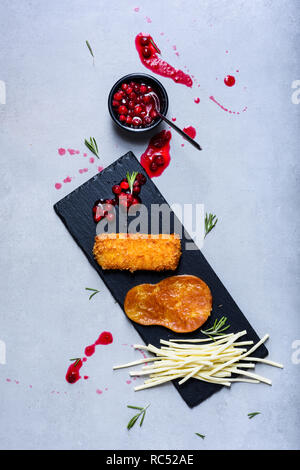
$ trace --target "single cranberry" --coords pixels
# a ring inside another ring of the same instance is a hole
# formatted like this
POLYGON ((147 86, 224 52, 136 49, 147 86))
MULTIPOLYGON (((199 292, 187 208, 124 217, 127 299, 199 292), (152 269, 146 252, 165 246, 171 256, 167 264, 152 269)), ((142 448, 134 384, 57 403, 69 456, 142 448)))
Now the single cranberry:
POLYGON ((134 81, 131 81, 129 85, 133 88, 134 87, 135 83, 134 81))
POLYGON ((157 171, 158 167, 158 166, 155 161, 152 161, 150 165, 150 170, 153 172, 157 171))
POLYGON ((141 188, 138 183, 136 186, 134 183, 133 188, 133 194, 137 195, 138 194, 140 193, 141 189, 141 188))
POLYGON ((137 93, 137 95, 140 91, 140 85, 137 83, 136 83, 133 88, 135 93, 137 93))
POLYGON ((114 205, 107 203, 106 203, 103 208, 106 213, 110 212, 114 209, 114 205))
POLYGON ((122 97, 121 103, 122 105, 127 106, 128 102, 128 101, 127 97, 123 98, 122 97))
POLYGON ((129 99, 135 102, 137 98, 137 96, 135 92, 133 90, 129 95, 129 99))
POLYGON ((119 120, 122 122, 125 122, 126 120, 126 116, 122 114, 122 115, 119 116, 119 120))
POLYGON ((135 102, 132 100, 130 100, 128 104, 128 107, 131 109, 133 109, 135 105, 135 102))
POLYGON ((132 119, 132 124, 135 126, 140 126, 142 123, 142 119, 140 117, 136 116, 132 119))
POLYGON ((128 115, 126 118, 126 123, 130 125, 132 122, 132 117, 128 115))
POLYGON ((143 109, 140 105, 136 105, 134 109, 136 115, 140 115, 143 110, 143 109))
POLYGON ((116 100, 113 100, 112 103, 113 108, 114 107, 118 107, 120 104, 120 102, 116 100))
POLYGON ((116 204, 116 200, 114 199, 106 199, 106 204, 109 204, 113 206, 116 204))
POLYGON ((146 179, 145 175, 141 174, 143 173, 138 173, 136 177, 136 180, 134 180, 140 184, 140 185, 144 185, 146 183, 146 179))
POLYGON ((113 213, 109 213, 106 215, 106 219, 110 222, 112 222, 115 218, 115 214, 113 213))
POLYGON ((122 90, 124 90, 124 91, 128 88, 128 84, 124 83, 121 85, 122 90))
POLYGON ((143 47, 142 50, 142 54, 145 58, 149 58, 150 57, 152 53, 151 54, 151 50, 150 48, 146 46, 147 47, 143 47))
POLYGON ((140 200, 137 198, 135 196, 132 200, 131 205, 135 205, 140 203, 140 200))
POLYGON ((157 155, 154 160, 157 165, 159 166, 163 166, 165 163, 164 157, 161 155, 157 155))
POLYGON ((123 190, 127 190, 129 187, 129 185, 127 181, 122 181, 120 185, 120 186, 123 190))
POLYGON ((143 94, 143 101, 145 104, 149 104, 151 102, 152 98, 153 97, 149 94, 145 94, 144 96, 143 94))
POLYGON ((133 89, 131 86, 129 86, 126 91, 127 95, 130 95, 132 93, 133 89))
POLYGON ((143 94, 147 92, 147 86, 143 84, 140 86, 140 93, 143 94))
POLYGON ((155 110, 151 110, 150 112, 150 116, 153 120, 154 119, 157 117, 157 112, 155 110))
POLYGON ((119 92, 118 92, 114 94, 114 100, 119 101, 123 98, 123 93, 119 92))
POLYGON ((152 122, 153 121, 151 117, 149 116, 145 116, 145 119, 144 117, 143 121, 145 125, 150 125, 152 122))
POLYGON ((148 37, 143 36, 143 37, 140 38, 140 42, 141 46, 145 46, 149 45, 149 41, 150 42, 148 37))
POLYGON ((124 105, 120 106, 119 106, 118 110, 119 114, 126 115, 128 112, 127 108, 125 107, 127 106, 122 106, 124 105))
POLYGON ((121 185, 114 185, 112 188, 113 193, 117 195, 121 194, 122 190, 120 186, 121 185))

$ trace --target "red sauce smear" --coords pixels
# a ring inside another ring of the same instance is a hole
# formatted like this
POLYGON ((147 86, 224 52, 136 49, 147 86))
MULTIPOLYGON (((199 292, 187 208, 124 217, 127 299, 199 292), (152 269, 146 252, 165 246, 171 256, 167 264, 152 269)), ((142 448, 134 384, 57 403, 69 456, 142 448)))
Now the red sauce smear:
MULTIPOLYGON (((113 343, 113 337, 111 333, 106 331, 103 331, 98 338, 95 343, 85 348, 85 356, 88 356, 76 361, 69 366, 66 376, 67 383, 73 384, 77 382, 81 378, 80 374, 80 370, 84 362, 86 362, 88 357, 92 356, 95 352, 96 345, 107 345, 113 343)), ((86 378, 87 376, 83 377, 86 378)))
POLYGON ((171 159, 170 154, 170 142, 172 135, 170 131, 164 130, 152 137, 146 150, 141 157, 140 162, 150 178, 160 176, 169 164, 171 159), (160 165, 157 165, 156 162, 160 162, 160 165))
MULTIPOLYGON (((238 115, 241 113, 238 111, 233 111, 225 107, 214 98, 214 96, 210 96, 209 98, 218 106, 224 111, 230 113, 230 114, 234 114, 238 115)), ((242 112, 246 112, 248 108, 246 107, 245 106, 242 110, 242 112)))
POLYGON ((230 87, 234 86, 236 81, 234 76, 230 75, 227 75, 224 80, 225 85, 229 87, 230 87))
POLYGON ((190 126, 183 129, 183 130, 187 135, 193 139, 196 137, 196 129, 192 126, 190 126))
POLYGON ((152 72, 165 77, 170 78, 177 83, 183 84, 192 88, 193 82, 190 76, 186 74, 181 70, 175 68, 159 57, 158 55, 160 52, 151 35, 144 33, 139 33, 135 39, 135 45, 137 50, 139 54, 140 59, 144 66, 152 71, 152 72))

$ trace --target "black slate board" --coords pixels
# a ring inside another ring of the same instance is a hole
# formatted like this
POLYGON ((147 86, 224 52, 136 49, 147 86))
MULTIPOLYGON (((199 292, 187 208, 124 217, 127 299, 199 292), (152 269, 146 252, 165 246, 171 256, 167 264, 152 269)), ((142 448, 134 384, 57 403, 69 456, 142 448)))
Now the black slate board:
MULTIPOLYGON (((205 327, 210 327, 216 318, 226 315, 231 326, 228 332, 236 332, 247 329, 247 338, 257 342, 259 338, 231 296, 204 257, 200 250, 184 250, 184 237, 182 241, 182 256, 178 268, 175 272, 154 272, 140 271, 133 274, 121 271, 104 271, 95 261, 92 254, 96 225, 93 220, 91 210, 96 199, 112 197, 111 187, 125 177, 127 171, 137 171, 145 174, 144 170, 132 152, 129 152, 72 192, 54 205, 55 210, 76 242, 83 251, 91 264, 97 271, 122 309, 125 297, 129 289, 141 283, 156 283, 168 276, 176 274, 190 274, 198 276, 206 282, 211 290, 213 298, 213 311, 205 327)), ((221 386, 202 382, 192 378, 181 386, 174 381, 175 386, 186 403, 191 407, 200 403, 222 388, 221 386)), ((160 345, 160 339, 167 339, 181 336, 159 326, 144 326, 131 322, 146 344, 150 343, 156 346, 160 345)), ((146 184, 142 187, 141 198, 144 205, 167 203, 151 179, 147 178, 146 184)), ((256 356, 262 358, 267 356, 268 352, 263 344, 256 352, 256 356)), ((184 335, 184 337, 194 338, 204 336, 198 329, 196 332, 184 335)))

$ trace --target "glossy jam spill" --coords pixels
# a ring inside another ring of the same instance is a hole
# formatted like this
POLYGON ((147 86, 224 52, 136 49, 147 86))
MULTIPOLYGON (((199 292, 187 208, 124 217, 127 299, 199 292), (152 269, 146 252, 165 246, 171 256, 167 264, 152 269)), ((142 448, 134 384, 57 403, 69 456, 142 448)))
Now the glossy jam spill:
POLYGON ((92 211, 94 220, 96 223, 100 222, 104 217, 110 222, 115 219, 115 206, 119 205, 128 210, 132 205, 140 204, 141 200, 139 195, 141 191, 141 187, 146 183, 146 178, 144 174, 138 173, 133 184, 132 191, 130 190, 129 185, 127 177, 122 179, 119 183, 112 186, 112 191, 114 195, 114 198, 108 199, 100 199, 96 201, 93 207, 92 211))
POLYGON ((150 177, 156 177, 162 174, 162 172, 166 169, 170 162, 170 140, 172 135, 170 131, 164 130, 152 137, 146 150, 142 155, 140 160, 141 164, 144 168, 149 176, 150 177))
MULTIPOLYGON (((158 116, 156 110, 156 105, 152 94, 154 91, 152 87, 143 83, 139 83, 135 81, 131 81, 129 82, 124 82, 113 96, 112 104, 115 115, 122 124, 128 127, 137 129, 149 127, 157 120, 158 116)), ((157 96, 158 103, 159 105, 159 100, 157 96)))
MULTIPOLYGON (((81 379, 80 373, 80 369, 82 368, 84 362, 86 362, 88 357, 92 356, 95 352, 96 345, 107 345, 113 343, 113 337, 111 333, 107 331, 103 331, 98 338, 95 343, 85 348, 85 357, 82 359, 75 360, 69 367, 66 374, 66 381, 71 384, 75 383, 81 379)), ((87 380, 89 376, 84 376, 84 379, 87 380)))
POLYGON ((159 57, 160 51, 153 39, 149 34, 139 33, 136 37, 135 42, 136 48, 139 54, 140 59, 145 67, 151 70, 152 72, 162 76, 170 78, 177 83, 183 84, 191 88, 193 84, 192 78, 181 70, 175 68, 159 57))

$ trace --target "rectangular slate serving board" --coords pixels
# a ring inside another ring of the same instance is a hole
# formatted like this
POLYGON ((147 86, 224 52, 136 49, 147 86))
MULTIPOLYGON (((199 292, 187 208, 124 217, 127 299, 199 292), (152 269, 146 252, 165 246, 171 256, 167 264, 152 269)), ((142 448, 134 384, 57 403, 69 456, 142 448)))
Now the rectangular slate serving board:
MULTIPOLYGON (((121 271, 104 271, 95 261, 92 253, 96 228, 92 215, 92 206, 97 199, 113 197, 111 189, 113 184, 117 184, 126 176, 126 172, 138 171, 145 174, 144 170, 132 152, 128 152, 102 171, 83 184, 54 205, 54 209, 76 242, 83 251, 91 264, 97 271, 122 309, 125 297, 129 289, 141 283, 156 283, 168 276, 180 274, 189 274, 197 276, 204 280, 211 289, 213 300, 213 308, 210 318, 205 324, 205 328, 211 327, 215 319, 226 315, 231 326, 228 332, 236 332, 247 329, 247 338, 257 342, 259 338, 229 293, 202 254, 199 249, 185 251, 184 246, 184 236, 182 240, 182 256, 176 272, 155 272, 139 271, 132 273, 121 271)), ((188 406, 193 407, 200 403, 222 388, 223 386, 202 382, 195 379, 191 379, 179 387, 176 380, 173 383, 188 406)), ((131 322, 146 344, 151 343, 159 348, 161 339, 167 340, 180 335, 160 326, 144 326, 131 322)), ((141 195, 142 203, 148 207, 152 204, 163 204, 167 203, 151 179, 147 177, 147 182, 142 188, 141 195)), ((267 356, 268 352, 263 344, 256 352, 256 356, 262 358, 267 356)), ((180 337, 196 338, 204 335, 198 330, 180 337)))

